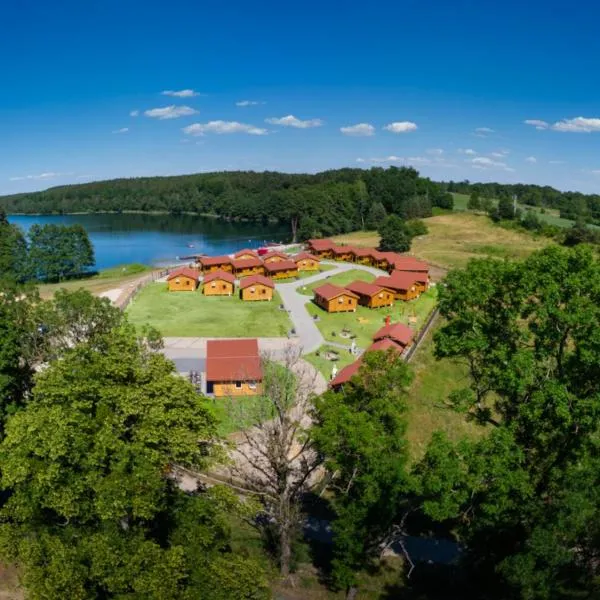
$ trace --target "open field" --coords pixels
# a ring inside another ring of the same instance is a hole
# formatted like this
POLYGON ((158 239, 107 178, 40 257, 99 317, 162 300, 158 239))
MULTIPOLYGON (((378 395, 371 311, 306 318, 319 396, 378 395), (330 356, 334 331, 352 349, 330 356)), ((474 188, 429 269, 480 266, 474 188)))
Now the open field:
POLYGON ((292 326, 287 313, 279 309, 281 301, 277 292, 271 302, 242 302, 236 293, 233 297, 205 296, 199 291, 193 292, 169 292, 166 283, 152 283, 142 289, 127 309, 129 320, 135 325, 152 324, 163 336, 186 337, 285 337, 292 326))
POLYGON ((318 350, 309 354, 303 356, 303 358, 316 367, 328 382, 331 376, 334 364, 337 365, 338 371, 356 360, 356 356, 352 355, 348 350, 344 350, 324 343, 318 350), (339 353, 339 360, 333 362, 324 357, 325 352, 329 351, 331 350, 339 353))
POLYGON ((355 280, 359 280, 368 282, 372 282, 375 278, 370 272, 357 269, 354 269, 332 276, 326 278, 301 287, 297 289, 298 292, 304 295, 312 296, 314 289, 321 286, 325 283, 335 284, 343 287, 344 286, 355 280))
POLYGON ((90 277, 50 284, 40 284, 38 287, 42 298, 49 298, 53 296, 56 291, 63 288, 72 291, 80 289, 85 289, 96 295, 112 289, 126 286, 146 274, 158 269, 137 263, 133 263, 104 270, 90 277))
POLYGON ((390 316, 392 322, 401 322, 409 325, 416 330, 420 328, 435 306, 437 297, 437 289, 433 287, 417 299, 409 302, 397 301, 393 307, 377 309, 370 309, 359 305, 356 312, 342 313, 329 313, 312 303, 307 304, 307 309, 310 315, 319 317, 317 325, 323 336, 327 341, 340 343, 350 346, 351 340, 340 336, 341 331, 346 329, 356 336, 355 340, 358 347, 365 348, 371 344, 373 334, 384 325, 386 316, 390 316), (411 322, 413 318, 417 320, 411 322))

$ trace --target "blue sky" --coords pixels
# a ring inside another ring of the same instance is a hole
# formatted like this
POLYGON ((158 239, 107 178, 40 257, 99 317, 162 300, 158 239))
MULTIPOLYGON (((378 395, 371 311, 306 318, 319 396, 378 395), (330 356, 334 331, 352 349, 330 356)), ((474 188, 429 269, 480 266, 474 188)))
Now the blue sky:
POLYGON ((600 6, 587 2, 530 1, 478 2, 471 0, 382 0, 373 3, 305 2, 233 2, 98 0, 22 1, 3 6, 0 52, 4 56, 0 100, 0 193, 14 193, 97 179, 233 169, 312 171, 345 166, 361 167, 411 164, 433 179, 540 183, 588 192, 600 192, 600 79, 598 73, 600 6))

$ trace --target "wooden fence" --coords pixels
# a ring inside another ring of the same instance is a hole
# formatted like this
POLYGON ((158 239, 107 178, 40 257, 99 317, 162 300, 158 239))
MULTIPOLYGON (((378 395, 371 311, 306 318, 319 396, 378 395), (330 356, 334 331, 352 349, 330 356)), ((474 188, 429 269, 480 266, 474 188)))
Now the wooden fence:
POLYGON ((114 303, 119 309, 125 310, 137 293, 147 285, 156 281, 157 280, 167 276, 172 269, 173 268, 168 268, 157 271, 154 271, 148 275, 131 284, 125 289, 121 293, 114 303))

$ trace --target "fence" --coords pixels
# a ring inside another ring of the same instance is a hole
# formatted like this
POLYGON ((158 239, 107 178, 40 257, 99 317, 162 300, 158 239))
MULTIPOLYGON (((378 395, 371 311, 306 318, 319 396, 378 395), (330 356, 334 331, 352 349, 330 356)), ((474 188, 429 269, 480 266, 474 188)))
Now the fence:
POLYGON ((167 268, 159 271, 154 271, 148 275, 139 280, 134 284, 130 284, 130 287, 122 291, 120 295, 114 303, 120 310, 125 310, 137 293, 147 285, 168 275, 172 268, 167 268))
POLYGON ((435 307, 430 314, 428 318, 424 324, 419 331, 413 343, 408 350, 404 356, 406 362, 410 362, 414 354, 418 348, 423 339, 428 332, 439 313, 439 309, 435 307))

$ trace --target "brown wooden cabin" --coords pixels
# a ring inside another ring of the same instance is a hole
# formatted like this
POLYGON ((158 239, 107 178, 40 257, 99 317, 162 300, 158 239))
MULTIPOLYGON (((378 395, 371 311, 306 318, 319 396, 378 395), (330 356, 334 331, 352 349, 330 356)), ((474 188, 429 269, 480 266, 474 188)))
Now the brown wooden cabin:
POLYGON ((429 280, 429 265, 423 261, 418 260, 413 257, 409 256, 396 255, 393 260, 389 260, 388 270, 391 272, 394 271, 402 271, 406 272, 417 273, 426 278, 425 281, 426 286, 428 286, 429 280))
POLYGON ((312 239, 307 241, 307 248, 310 253, 315 256, 321 259, 331 259, 333 255, 332 250, 335 245, 331 240, 325 239, 312 239))
POLYGON ((353 247, 349 246, 333 246, 332 253, 334 260, 339 261, 351 262, 353 259, 353 247))
POLYGON ((394 324, 390 324, 383 327, 374 334, 373 339, 376 342, 385 339, 389 339, 399 345, 403 349, 407 347, 413 340, 415 332, 409 327, 401 323, 396 323, 394 324))
POLYGON ((249 249, 243 249, 234 254, 234 259, 244 259, 259 258, 257 251, 249 249))
POLYGON ((234 286, 235 278, 233 274, 225 271, 215 271, 204 276, 203 285, 203 294, 207 296, 218 295, 232 296, 234 292, 234 286))
POLYGON ((320 259, 312 254, 306 252, 302 252, 291 257, 293 261, 296 264, 299 271, 319 271, 320 267, 320 259))
POLYGON ((388 270, 389 264, 387 256, 384 253, 374 249, 372 249, 370 253, 371 261, 371 266, 384 270, 388 270))
POLYGON ((296 263, 290 260, 283 260, 279 261, 264 264, 265 274, 272 279, 285 279, 298 277, 298 267, 296 263))
POLYGON ((341 287, 327 283, 314 290, 314 302, 324 310, 330 313, 339 312, 355 312, 358 304, 359 296, 353 292, 341 287))
POLYGON ((284 253, 276 251, 272 251, 265 254, 262 258, 264 263, 269 264, 284 261, 290 261, 290 256, 284 253))
POLYGON ((414 278, 415 285, 420 293, 426 292, 429 287, 429 275, 425 272, 394 270, 390 272, 390 277, 394 279, 402 278, 410 276, 414 278))
POLYGON ((262 275, 252 275, 241 280, 239 285, 240 289, 240 298, 244 301, 268 301, 272 300, 274 292, 274 285, 272 280, 262 275))
POLYGON ((232 272, 233 270, 232 259, 228 256, 218 256, 214 257, 201 257, 198 262, 199 262, 201 270, 206 274, 211 272, 218 271, 232 272))
POLYGON ((173 270, 167 277, 168 287, 169 291, 195 291, 198 285, 199 277, 199 272, 196 270, 189 267, 183 267, 173 270))
POLYGON ((373 284, 392 290, 396 299, 406 301, 412 300, 419 297, 421 293, 421 288, 417 284, 417 275, 413 273, 409 273, 394 271, 392 276, 384 276, 376 278, 373 284))
POLYGON ((257 257, 255 258, 246 258, 234 259, 232 260, 233 272, 237 278, 240 278, 258 274, 264 274, 264 268, 262 260, 257 257))
POLYGON ((354 262, 359 264, 368 265, 370 266, 372 263, 372 250, 368 248, 362 248, 354 247, 352 253, 354 262))
POLYGON ((389 307, 394 305, 394 293, 388 289, 364 281, 356 280, 345 286, 346 289, 359 296, 359 304, 367 307, 371 309, 376 308, 389 307))
POLYGON ((216 397, 233 396, 252 396, 261 393, 262 389, 263 371, 258 349, 258 343, 256 339, 240 339, 236 340, 207 340, 206 377, 207 393, 216 397))

